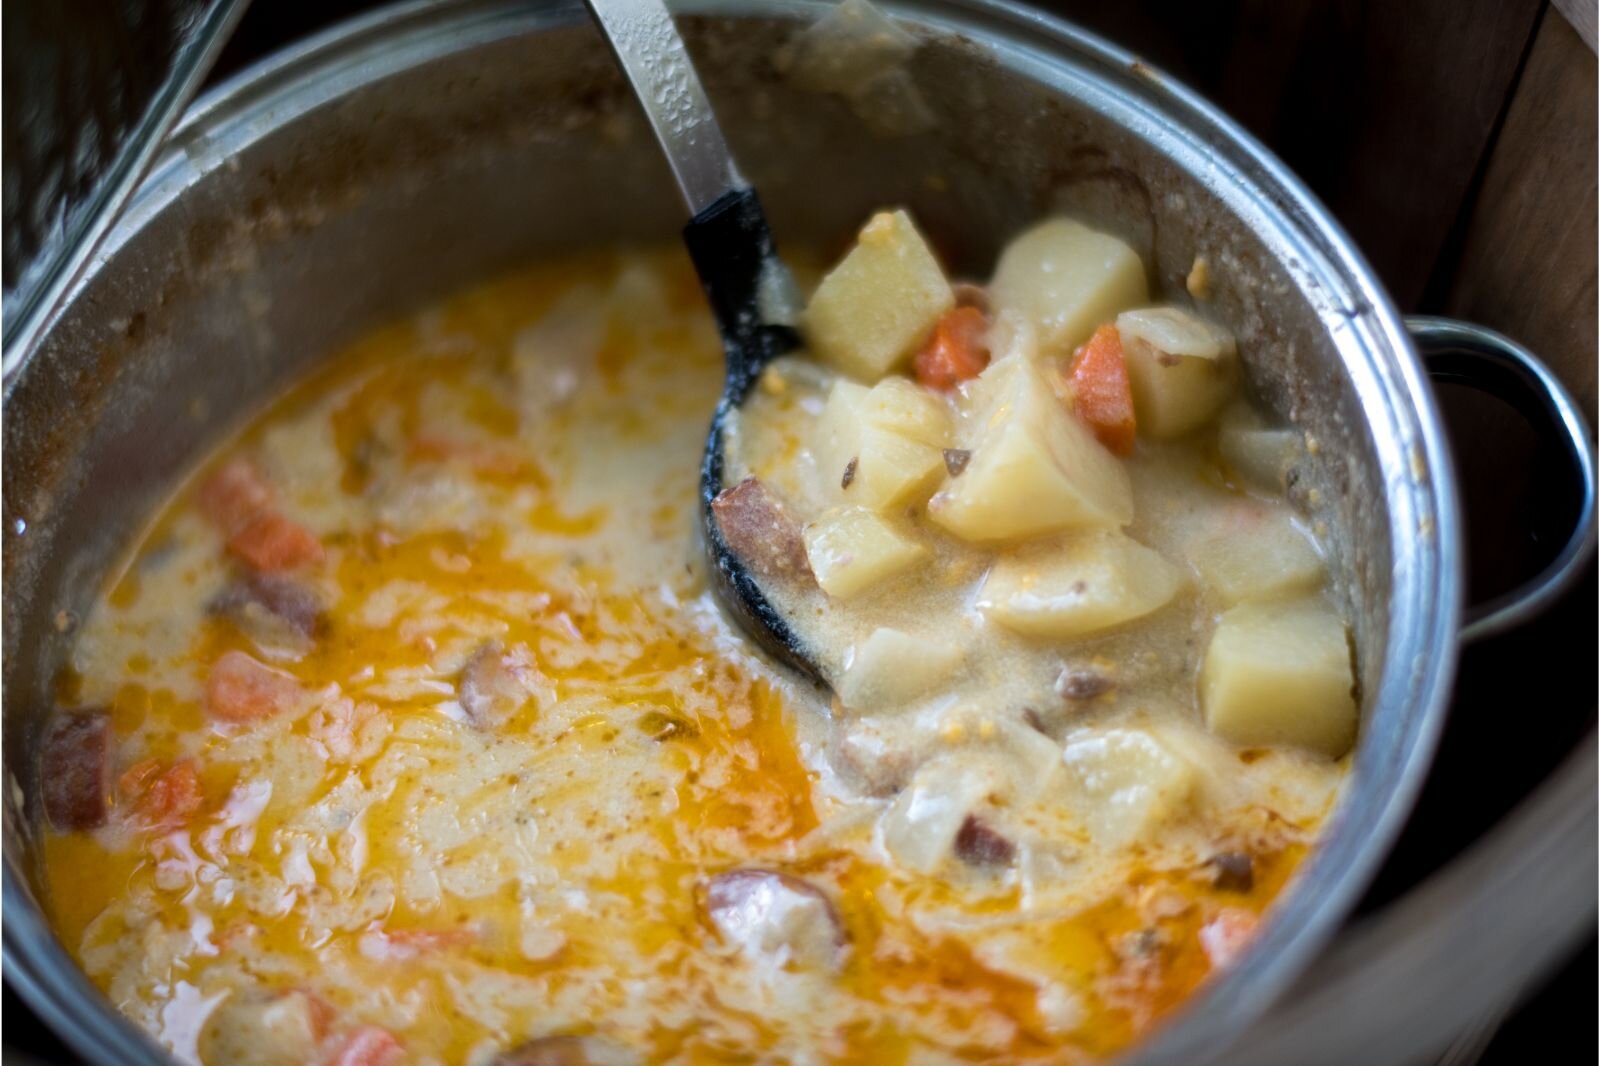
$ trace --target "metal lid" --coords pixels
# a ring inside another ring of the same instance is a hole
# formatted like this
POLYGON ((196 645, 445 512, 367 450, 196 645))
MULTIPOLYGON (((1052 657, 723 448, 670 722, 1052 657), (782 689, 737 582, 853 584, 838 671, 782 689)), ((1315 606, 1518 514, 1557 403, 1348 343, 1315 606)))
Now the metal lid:
POLYGON ((44 322, 83 267, 137 185, 169 129, 191 97, 245 5, 246 0, 65 0, 59 3, 6 3, 3 10, 4 144, 3 244, 4 377, 7 386, 30 352, 44 322))

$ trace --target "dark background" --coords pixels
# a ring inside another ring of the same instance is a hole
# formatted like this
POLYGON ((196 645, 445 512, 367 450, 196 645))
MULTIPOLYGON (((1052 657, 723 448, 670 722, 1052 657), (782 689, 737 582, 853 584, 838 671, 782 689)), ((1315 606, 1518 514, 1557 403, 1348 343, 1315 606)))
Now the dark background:
MULTIPOLYGON (((1596 71, 1593 0, 1549 4, 1546 0, 1132 0, 1114 2, 1037 1, 1141 55, 1210 98, 1274 150, 1333 211, 1365 252, 1403 311, 1454 314, 1497 328, 1529 345, 1561 374, 1594 424, 1596 390, 1596 71)), ((1529 628, 1469 648, 1463 657, 1450 724, 1426 789, 1398 847, 1361 906, 1369 911, 1396 897, 1455 855, 1525 796, 1595 725, 1596 582, 1592 569, 1557 609, 1529 628)), ((1466 492, 1474 596, 1506 589, 1560 547, 1560 508, 1535 490, 1536 443, 1517 417, 1493 401, 1454 387, 1442 392, 1466 492)), ((1597 961, 1593 933, 1571 961, 1510 1018, 1482 1062, 1594 1061, 1597 961)), ((275 47, 377 4, 350 0, 305 4, 256 0, 220 59, 212 80, 232 74, 275 47)), ((73 1060, 6 989, 7 1062, 19 1048, 54 1063, 73 1060)))

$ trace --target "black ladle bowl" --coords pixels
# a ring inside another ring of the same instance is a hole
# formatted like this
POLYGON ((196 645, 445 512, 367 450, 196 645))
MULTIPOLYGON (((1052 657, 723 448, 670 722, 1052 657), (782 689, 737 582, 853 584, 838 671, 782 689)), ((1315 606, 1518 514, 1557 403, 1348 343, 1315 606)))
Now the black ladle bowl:
POLYGON ((769 228, 755 191, 747 187, 727 192, 685 226, 683 237, 715 316, 723 342, 726 366, 724 385, 709 428, 700 476, 700 519, 713 591, 726 611, 771 656, 816 682, 824 681, 804 643, 763 592, 746 562, 729 547, 712 504, 726 490, 726 427, 769 363, 801 344, 795 328, 763 320, 762 281, 781 268, 769 228))

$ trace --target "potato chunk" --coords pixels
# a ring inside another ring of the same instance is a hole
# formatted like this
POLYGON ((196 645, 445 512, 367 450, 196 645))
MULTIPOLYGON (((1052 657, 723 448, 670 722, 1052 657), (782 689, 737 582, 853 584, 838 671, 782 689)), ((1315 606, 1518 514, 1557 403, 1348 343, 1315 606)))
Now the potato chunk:
POLYGON ((1222 414, 1218 431, 1218 449, 1229 470, 1251 485, 1276 493, 1285 492, 1289 471, 1302 455, 1303 435, 1293 428, 1269 426, 1245 401, 1238 401, 1222 414))
POLYGON ((941 397, 906 378, 896 376, 883 379, 861 396, 861 417, 864 423, 926 445, 942 448, 949 443, 952 429, 951 409, 941 397))
POLYGON ((1243 604, 1223 614, 1206 653, 1200 678, 1201 699, 1208 727, 1220 737, 1241 745, 1294 745, 1337 758, 1349 749, 1355 738, 1358 717, 1349 647, 1343 620, 1318 598, 1283 603, 1243 604))
POLYGON ((952 676, 960 665, 963 657, 961 649, 953 643, 910 634, 892 628, 878 628, 854 650, 835 689, 844 707, 866 713, 903 704, 934 689, 952 676))
POLYGON ((1069 736, 1062 754, 1072 810, 1078 811, 1096 842, 1115 847, 1138 842, 1166 822, 1182 813, 1192 800, 1198 778, 1195 765, 1171 745, 1147 730, 1131 728, 1085 729, 1069 736))
POLYGON ((1115 321, 1123 344, 1139 431, 1160 440, 1184 435, 1211 419, 1236 389, 1237 347, 1232 334, 1188 311, 1173 307, 1157 307, 1125 312, 1115 321))
POLYGON ((838 599, 848 599, 871 589, 908 569, 928 554, 926 547, 904 535, 882 518, 864 508, 846 508, 829 512, 807 527, 804 534, 807 556, 818 583, 829 596, 838 599))
POLYGON ((804 331, 809 347, 820 359, 861 380, 874 383, 910 356, 932 329, 941 315, 955 304, 952 291, 936 259, 904 210, 876 213, 859 234, 856 245, 820 283, 804 314, 804 331))
POLYGON ((991 797, 1005 797, 1009 791, 1009 775, 1003 762, 983 753, 968 750, 936 757, 923 764, 883 817, 881 833, 884 846, 899 866, 922 873, 933 873, 950 858, 964 823, 978 810, 984 810, 991 797))
POLYGON ((1230 517, 1187 548, 1187 555, 1205 584, 1227 607, 1246 601, 1270 599, 1311 592, 1323 581, 1324 564, 1310 540, 1294 523, 1286 508, 1249 503, 1229 507, 1230 517))
POLYGON ((981 375, 972 394, 977 426, 966 446, 972 454, 961 474, 951 478, 929 504, 929 516, 934 522, 962 539, 979 542, 1027 538, 1074 528, 1120 526, 1133 521, 1133 500, 1129 478, 1121 463, 1096 440, 1092 432, 1061 405, 1038 365, 1020 352, 992 365, 981 375))
POLYGON ((848 381, 835 381, 817 425, 816 450, 823 497, 882 511, 923 502, 945 471, 941 450, 949 435, 950 412, 942 400, 902 379, 887 379, 871 389, 848 381))
POLYGON ((1125 242, 1063 217, 1041 222, 1013 239, 1002 253, 989 290, 996 308, 1017 310, 1036 325, 1043 350, 1063 354, 1085 341, 1097 325, 1148 300, 1146 273, 1140 257, 1125 242))
POLYGON ((1104 630, 1151 613, 1170 602, 1184 582, 1181 573, 1156 552, 1120 533, 1091 533, 1072 538, 1067 543, 1002 556, 993 567, 979 593, 976 606, 987 616, 1015 631, 1037 637, 1068 638, 1104 630))
POLYGON ((230 1063, 239 1066, 294 1066, 315 1061, 326 1028, 328 1007, 306 993, 297 990, 273 995, 260 990, 229 995, 207 1018, 198 1036, 198 1048, 205 1061, 230 1063))

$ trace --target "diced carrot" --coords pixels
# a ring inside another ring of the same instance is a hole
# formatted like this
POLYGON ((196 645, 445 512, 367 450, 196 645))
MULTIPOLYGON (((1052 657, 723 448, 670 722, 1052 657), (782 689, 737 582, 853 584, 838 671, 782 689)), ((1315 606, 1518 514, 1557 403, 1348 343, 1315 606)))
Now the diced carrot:
POLYGON ((962 306, 950 310, 942 316, 929 339, 912 361, 916 379, 921 385, 940 390, 950 390, 963 381, 976 377, 989 363, 989 353, 985 341, 989 324, 987 316, 978 307, 962 306))
POLYGON ((204 795, 196 766, 192 760, 183 760, 174 764, 150 783, 138 805, 139 816, 144 823, 152 828, 171 829, 184 825, 203 805, 204 795))
POLYGON ((236 458, 225 464, 207 479, 198 489, 198 503, 202 512, 225 536, 229 552, 260 571, 274 571, 287 569, 322 560, 324 554, 322 545, 315 535, 281 513, 275 506, 272 489, 254 463, 244 458, 236 458))
POLYGON ((362 939, 362 950, 383 958, 408 958, 421 954, 468 946, 475 944, 479 936, 471 929, 430 930, 418 929, 404 929, 388 930, 373 928, 362 939))
POLYGON ((277 571, 291 569, 324 559, 324 549, 317 537, 298 523, 273 510, 262 512, 228 538, 227 544, 229 551, 251 566, 262 571, 277 571))
POLYGON ((133 765, 121 775, 118 784, 119 794, 124 801, 131 803, 136 820, 151 829, 172 829, 185 825, 204 804, 204 792, 195 763, 190 759, 181 760, 163 770, 158 759, 147 759, 133 765))
POLYGON ((1102 444, 1118 455, 1130 454, 1134 445, 1136 425, 1131 389, 1119 333, 1113 324, 1099 326, 1087 343, 1076 352, 1070 365, 1069 374, 1079 415, 1089 424, 1102 444))
POLYGON ((334 1008, 325 1000, 314 993, 301 990, 290 994, 303 996, 306 1002, 308 1019, 311 1025, 312 1035, 320 1042, 327 1034, 336 1016, 334 1008))
POLYGON ((1241 956, 1253 937, 1258 923, 1257 917, 1249 911, 1233 907, 1223 908, 1199 930, 1199 939, 1213 967, 1220 969, 1229 966, 1241 956))
POLYGON ((207 681, 206 696, 207 710, 215 717, 229 722, 244 723, 255 721, 294 707, 304 698, 304 691, 292 677, 264 665, 245 653, 230 650, 220 657, 213 667, 207 681))
POLYGON ((251 522, 257 515, 273 504, 272 491, 255 464, 244 458, 235 458, 226 463, 203 482, 197 492, 198 504, 203 514, 226 536, 230 536, 251 522))
POLYGON ((404 1047, 394 1035, 387 1030, 377 1026, 368 1025, 360 1027, 349 1034, 340 1044, 329 1061, 328 1066, 395 1066, 404 1056, 404 1047))
POLYGON ((132 765, 121 774, 118 780, 118 794, 125 799, 136 798, 143 794, 150 780, 159 773, 161 765, 160 760, 153 758, 147 758, 132 765))

